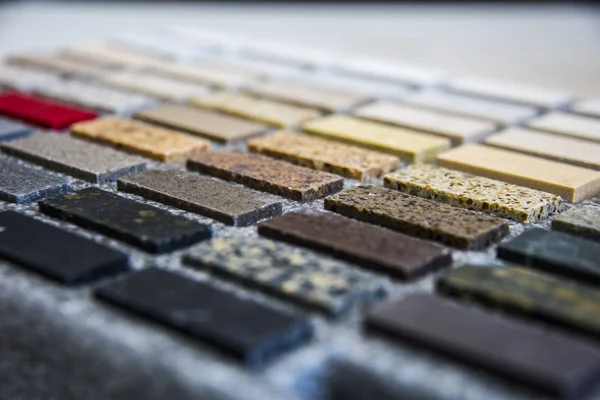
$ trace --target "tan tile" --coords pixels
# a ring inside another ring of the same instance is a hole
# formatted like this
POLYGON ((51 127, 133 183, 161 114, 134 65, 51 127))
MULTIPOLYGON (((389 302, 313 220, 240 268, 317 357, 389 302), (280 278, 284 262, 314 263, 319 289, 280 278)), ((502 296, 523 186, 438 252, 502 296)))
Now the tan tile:
POLYGON ((567 136, 596 141, 600 142, 600 120, 596 118, 563 113, 550 113, 530 121, 526 124, 530 128, 541 130, 567 136))
POLYGON ((581 201, 593 196, 600 192, 600 172, 518 153, 477 144, 467 144, 438 155, 436 161, 438 165, 457 170, 539 190, 559 195, 568 201, 581 201))
POLYGON ((106 44, 89 44, 84 45, 69 47, 60 51, 58 55, 65 58, 94 65, 105 68, 141 68, 150 66, 161 63, 160 59, 130 52, 122 49, 113 48, 106 44))
POLYGON ((46 54, 14 54, 7 57, 8 64, 36 68, 68 76, 91 78, 96 78, 105 74, 111 70, 83 63, 77 61, 46 54))
POLYGON ((446 137, 452 140, 453 145, 457 145, 466 142, 479 141, 496 130, 496 125, 492 122, 466 117, 447 114, 408 105, 383 101, 363 106, 354 111, 354 115, 363 118, 424 131, 446 137))
POLYGON ((161 75, 184 81, 193 82, 221 88, 238 88, 256 80, 256 76, 253 74, 245 73, 229 69, 206 65, 186 64, 165 63, 153 65, 149 71, 161 75))
POLYGON ((396 155, 405 161, 414 162, 433 160, 437 154, 450 147, 450 140, 443 138, 402 128, 388 126, 383 124, 367 121, 343 115, 332 115, 320 119, 312 120, 302 124, 302 129, 307 132, 331 139, 396 155))
POLYGON ((571 109, 573 112, 588 115, 595 117, 600 117, 600 96, 595 98, 589 98, 580 100, 573 104, 571 109))
POLYGON ((310 136, 288 132, 277 132, 277 133, 248 141, 248 151, 256 152, 307 167, 337 174, 350 178, 364 181, 377 177, 381 177, 384 173, 394 170, 397 166, 399 161, 397 157, 374 151, 364 149, 354 146, 310 136))
POLYGON ((158 127, 145 123, 117 117, 105 117, 90 121, 71 125, 71 131, 73 135, 105 143, 161 161, 171 161, 196 155, 207 150, 210 145, 209 141, 167 129, 158 127))

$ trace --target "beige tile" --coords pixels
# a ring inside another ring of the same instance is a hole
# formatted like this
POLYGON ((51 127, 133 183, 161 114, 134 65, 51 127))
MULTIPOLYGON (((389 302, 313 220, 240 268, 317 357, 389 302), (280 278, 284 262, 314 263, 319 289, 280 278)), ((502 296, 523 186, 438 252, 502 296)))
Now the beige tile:
POLYGON ((414 85, 426 86, 440 83, 444 78, 446 73, 436 68, 427 67, 421 65, 405 64, 387 60, 370 58, 354 58, 350 60, 344 60, 336 65, 334 69, 349 75, 358 76, 377 80, 404 83, 414 85))
POLYGON ((207 65, 187 64, 164 63, 155 65, 150 70, 151 72, 176 79, 208 85, 223 88, 237 88, 248 84, 256 79, 255 74, 244 73, 240 71, 212 66, 207 65))
POLYGON ((591 116, 596 117, 600 117, 600 97, 595 98, 589 98, 580 100, 574 103, 571 109, 574 112, 591 116))
POLYGON ((450 140, 443 138, 402 128, 394 127, 342 115, 332 115, 320 119, 312 120, 302 124, 302 129, 307 132, 331 139, 396 155, 405 161, 411 162, 428 161, 434 159, 436 155, 450 147, 450 140))
POLYGON ((496 130, 497 126, 492 122, 466 117, 447 114, 408 105, 383 101, 363 106, 355 110, 354 115, 363 118, 424 131, 446 137, 452 140, 453 145, 457 145, 466 142, 479 141, 496 130))
POLYGON ((581 201, 600 193, 600 172, 518 153, 477 144, 467 144, 438 155, 436 161, 438 165, 457 170, 539 190, 559 195, 568 201, 581 201))
POLYGON ((55 74, 37 69, 25 68, 13 65, 4 64, 0 62, 0 88, 5 88, 25 90, 33 90, 42 87, 46 87, 50 85, 54 85, 63 81, 55 74))
POLYGON ((69 47, 62 50, 58 53, 59 56, 77 61, 86 63, 105 68, 143 68, 162 63, 160 59, 131 52, 121 49, 113 48, 106 44, 89 44, 84 45, 69 47))
POLYGON ((109 72, 109 69, 101 68, 88 64, 68 59, 46 54, 14 54, 7 57, 7 62, 13 65, 31 67, 63 75, 70 76, 90 78, 97 78, 109 72))
POLYGON ((527 126, 531 128, 545 131, 567 136, 596 141, 600 142, 600 120, 596 118, 556 112, 544 115, 528 122, 527 126))

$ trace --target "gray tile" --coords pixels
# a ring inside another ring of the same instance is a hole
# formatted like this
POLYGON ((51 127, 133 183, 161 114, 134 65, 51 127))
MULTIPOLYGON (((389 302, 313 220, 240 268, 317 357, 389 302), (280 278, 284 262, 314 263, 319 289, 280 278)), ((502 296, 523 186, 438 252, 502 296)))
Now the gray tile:
POLYGON ((32 128, 20 123, 6 118, 0 117, 0 141, 10 140, 28 135, 32 132, 32 128))
POLYGON ((565 232, 574 235, 585 237, 591 239, 600 241, 600 207, 596 205, 580 205, 582 206, 572 208, 557 216, 552 221, 552 229, 565 232))

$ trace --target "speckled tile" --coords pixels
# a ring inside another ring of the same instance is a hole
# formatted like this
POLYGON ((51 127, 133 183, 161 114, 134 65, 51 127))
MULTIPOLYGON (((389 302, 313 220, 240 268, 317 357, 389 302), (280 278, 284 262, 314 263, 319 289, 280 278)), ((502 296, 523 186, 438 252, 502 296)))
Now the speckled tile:
POLYGON ((370 186, 358 186, 326 198, 324 203, 325 209, 359 220, 379 225, 421 238, 437 241, 460 249, 479 250, 483 249, 498 241, 508 234, 508 223, 496 217, 481 215, 475 212, 428 200, 382 187, 370 186))
POLYGON ((343 115, 333 115, 302 123, 302 129, 309 133, 331 139, 395 155, 408 162, 423 162, 433 160, 437 154, 450 148, 451 143, 449 139, 444 138, 411 130, 358 119, 343 115))
POLYGON ((0 141, 10 140, 23 137, 28 135, 33 132, 33 128, 11 119, 0 117, 0 141))
POLYGON ((600 120, 597 118, 559 112, 553 112, 532 120, 527 123, 527 127, 534 129, 545 131, 560 135, 600 142, 600 120))
POLYGON ((600 206, 596 205, 583 205, 574 207, 564 212, 552 220, 552 229, 587 238, 596 240, 600 240, 600 206))
POLYGON ((247 226, 255 223, 260 220, 282 214, 282 204, 273 197, 256 191, 194 173, 174 170, 150 170, 143 173, 121 179, 116 183, 119 190, 135 194, 162 203, 206 216, 230 225, 241 226, 247 226))
POLYGON ((261 138, 253 139, 248 142, 248 150, 314 169, 329 172, 353 179, 364 181, 381 177, 384 173, 392 171, 397 167, 399 159, 394 156, 338 142, 290 132, 278 132, 261 138))
POLYGON ((113 146, 151 158, 167 162, 185 158, 206 151, 210 145, 209 141, 171 130, 123 118, 113 117, 103 117, 92 121, 72 125, 70 129, 73 135, 109 144, 113 146))
POLYGON ((305 202, 314 200, 340 191, 343 187, 343 179, 335 175, 298 166, 282 161, 256 154, 229 152, 206 152, 188 160, 187 165, 189 169, 228 180, 243 184, 254 189, 282 196, 293 200, 305 202))
POLYGON ((509 218, 519 222, 528 223, 542 220, 559 211, 562 203, 561 197, 552 194, 483 177, 473 175, 454 170, 427 164, 416 164, 408 166, 393 173, 385 175, 384 180, 385 187, 425 198, 443 202, 458 207, 479 211, 484 211, 505 218, 509 218))
POLYGON ((190 265, 262 290, 285 299, 322 311, 333 316, 339 316, 353 307, 368 303, 384 295, 382 281, 356 270, 344 263, 316 253, 286 244, 265 239, 249 237, 245 238, 217 238, 197 246, 184 257, 184 261, 190 265))

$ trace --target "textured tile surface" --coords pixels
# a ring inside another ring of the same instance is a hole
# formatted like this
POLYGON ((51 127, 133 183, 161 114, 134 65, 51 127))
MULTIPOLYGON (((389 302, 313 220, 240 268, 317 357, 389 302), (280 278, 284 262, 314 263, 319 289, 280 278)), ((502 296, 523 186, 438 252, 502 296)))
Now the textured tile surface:
POLYGON ((121 176, 142 171, 147 167, 144 159, 102 146, 63 135, 51 133, 38 133, 29 137, 4 143, 0 147, 3 152, 69 175, 88 181, 96 183, 103 183, 115 180, 121 176))
POLYGON ((128 119, 115 117, 103 117, 95 120, 73 125, 70 130, 73 135, 95 140, 104 143, 162 161, 171 161, 188 157, 206 151, 210 145, 209 141, 171 130, 128 119))
POLYGON ((195 247, 184 259, 186 263, 209 271, 220 276, 258 288, 272 294, 324 312, 333 316, 338 316, 352 307, 367 303, 380 297, 384 294, 381 280, 354 270, 347 264, 313 252, 282 243, 260 238, 217 238, 195 247))
POLYGON ((43 198, 66 193, 71 190, 68 180, 62 177, 58 177, 50 174, 45 171, 35 169, 5 157, 0 156, 0 200, 18 203, 26 203, 39 200, 43 198))
POLYGON ((245 118, 247 118, 281 128, 296 125, 306 120, 318 117, 322 114, 318 110, 306 107, 302 107, 269 100, 261 99, 241 93, 231 92, 220 92, 213 95, 197 98, 193 100, 193 104, 197 106, 213 109, 245 118))
POLYGON ((578 202, 593 196, 600 192, 600 172, 526 155, 518 154, 511 151, 496 149, 480 145, 467 144, 439 155, 436 160, 437 165, 515 184, 555 194, 560 196, 567 201, 578 202))
POLYGON ((28 69, 0 63, 0 88, 4 87, 12 89, 27 90, 31 90, 40 87, 57 83, 59 80, 56 75, 43 71, 28 69))
POLYGON ((549 231, 539 228, 534 228, 508 241, 502 243, 498 246, 497 253, 498 257, 509 261, 582 281, 591 284, 600 284, 600 264, 598 260, 600 256, 600 244, 595 242, 555 231, 549 231))
POLYGON ((137 202, 96 188, 88 188, 76 192, 40 202, 39 206, 42 212, 51 216, 65 220, 125 242, 150 252, 159 253, 171 251, 188 246, 197 242, 211 237, 211 230, 210 226, 172 214, 164 210, 137 202))
POLYGON ((194 281, 172 272, 151 268, 131 274, 120 280, 100 288, 96 292, 96 297, 134 313, 138 314, 214 346, 252 366, 258 366, 278 355, 308 340, 312 335, 312 328, 308 319, 300 315, 294 315, 273 309, 251 300, 238 297, 232 293, 223 291, 203 282, 194 281))
POLYGON ((375 308, 367 317, 367 326, 372 330, 384 333, 396 339, 409 341, 444 354, 452 358, 487 370, 518 382, 532 386, 556 396, 563 398, 582 397, 593 389, 600 374, 600 354, 596 348, 576 341, 568 337, 556 335, 552 336, 521 323, 491 315, 440 299, 428 294, 416 294, 402 300, 382 304, 375 308))
POLYGON ((303 123, 301 128, 307 132, 327 138, 360 146, 396 155, 405 161, 412 162, 430 161, 439 153, 450 147, 450 140, 431 135, 397 127, 393 127, 373 122, 365 121, 355 118, 342 115, 333 115, 303 123))
POLYGON ((206 152, 188 160, 187 167, 192 170, 242 184, 254 189, 282 196, 297 201, 311 201, 340 191, 343 187, 343 179, 335 175, 298 166, 282 161, 256 154, 229 152, 206 152))
POLYGON ((222 143, 245 139, 264 133, 268 126, 257 123, 248 121, 238 118, 221 114, 210 110, 203 110, 188 106, 180 105, 165 105, 160 107, 144 110, 136 113, 134 117, 150 122, 200 135, 222 143))
POLYGON ((34 129, 14 120, 9 119, 0 117, 0 141, 11 140, 17 138, 23 137, 29 135, 34 129))
POLYGON ((582 206, 574 207, 564 212, 552 220, 552 229, 596 240, 600 240, 600 206, 594 205, 580 205, 582 206))
POLYGON ((484 266, 474 266, 468 265, 450 271, 437 281, 436 285, 439 292, 452 296, 504 309, 507 311, 547 321, 593 334, 598 334, 600 330, 600 291, 587 286, 571 282, 565 279, 519 267, 509 268, 496 268, 484 266))
POLYGON ((374 103, 363 106, 355 110, 353 114, 359 117, 376 121, 424 131, 430 133, 449 138, 454 145, 481 140, 496 130, 496 125, 492 122, 486 121, 429 110, 409 105, 383 101, 374 103))
POLYGON ((0 212, 0 257, 15 263, 21 267, 43 275, 53 280, 70 285, 88 282, 121 272, 128 268, 128 256, 124 253, 115 250, 78 235, 71 233, 28 216, 12 211, 0 212))
POLYGON ((591 169, 600 170, 600 143, 592 143, 586 140, 565 137, 553 134, 518 128, 512 128, 501 132, 486 139, 485 144, 557 161, 563 162, 591 169))
POLYGON ((68 59, 46 54, 24 54, 13 54, 8 56, 7 60, 11 65, 34 68, 70 77, 93 78, 97 78, 111 71, 110 70, 92 65, 68 59))
POLYGON ((307 210, 292 212, 258 224, 258 233, 263 236, 310 248, 359 265, 374 270, 407 280, 419 277, 427 273, 449 265, 452 261, 451 252, 444 247, 385 229, 338 215, 322 212, 307 210))
POLYGON ((303 166, 337 174, 345 177, 363 181, 380 177, 385 173, 396 169, 399 161, 397 157, 351 145, 301 134, 297 134, 289 132, 280 132, 260 138, 253 139, 248 142, 248 150, 303 166))
POLYGON ((282 214, 282 205, 273 196, 262 194, 256 191, 194 173, 179 171, 167 171, 152 170, 118 180, 118 190, 139 195, 146 198, 209 217, 230 225, 247 226, 265 218, 269 218, 282 214))
POLYGON ((519 222, 534 222, 544 219, 561 209, 562 199, 558 196, 548 193, 491 179, 428 164, 414 164, 384 176, 384 183, 385 187, 425 198, 443 202, 453 206, 491 213, 504 218, 509 218, 519 222))
POLYGON ((168 64, 164 64, 154 65, 150 70, 154 73, 165 76, 171 77, 175 79, 223 88, 236 88, 247 84, 255 79, 255 75, 229 69, 224 69, 221 67, 202 65, 168 64))
POLYGON ((571 111, 578 113, 595 117, 600 117, 600 98, 588 98, 575 102, 571 108, 571 111))
POLYGON ((325 209, 359 220, 383 226, 411 235, 440 242, 458 248, 476 250, 483 249, 496 242, 508 234, 508 227, 507 223, 496 217, 481 215, 475 212, 424 199, 418 197, 388 189, 374 186, 358 186, 325 198, 325 209))
POLYGON ((590 140, 600 142, 600 120, 596 118, 556 112, 541 116, 528 122, 527 125, 529 128, 536 129, 566 136, 590 140))

